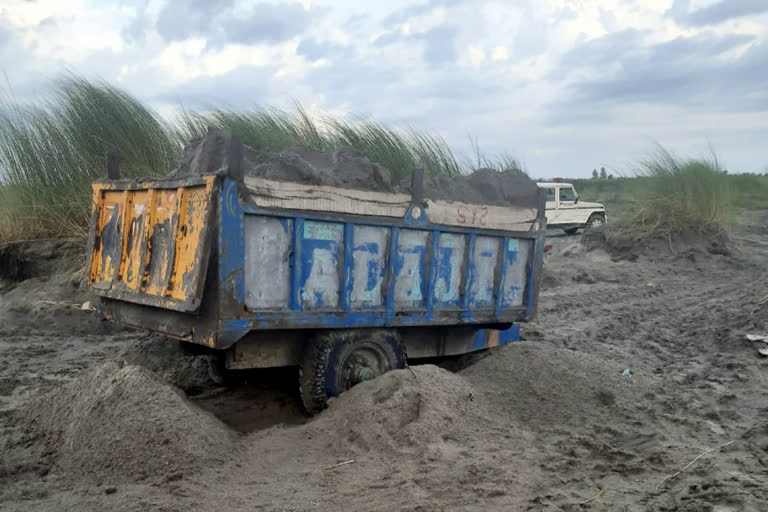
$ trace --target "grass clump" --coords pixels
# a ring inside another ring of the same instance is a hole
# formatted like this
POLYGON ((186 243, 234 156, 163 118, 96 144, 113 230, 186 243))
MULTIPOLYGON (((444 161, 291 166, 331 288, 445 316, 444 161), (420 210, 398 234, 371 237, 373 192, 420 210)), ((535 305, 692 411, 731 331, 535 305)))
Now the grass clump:
POLYGON ((228 131, 242 138, 244 144, 254 149, 278 152, 300 145, 323 151, 342 149, 356 150, 371 160, 387 168, 392 172, 393 180, 398 181, 408 176, 413 168, 423 168, 427 176, 442 175, 456 175, 465 171, 444 140, 437 136, 415 130, 400 131, 370 120, 349 121, 324 115, 313 117, 300 105, 296 105, 295 113, 276 109, 242 111, 215 109, 200 113, 186 112, 181 116, 177 128, 178 139, 185 142, 204 137, 209 126, 214 126, 228 131))
POLYGON ((633 179, 633 199, 630 204, 629 213, 617 222, 612 230, 618 237, 638 242, 654 239, 672 239, 692 234, 707 235, 725 235, 732 217, 733 207, 731 188, 729 178, 714 155, 709 158, 681 158, 660 147, 651 157, 642 162, 638 178, 633 179))

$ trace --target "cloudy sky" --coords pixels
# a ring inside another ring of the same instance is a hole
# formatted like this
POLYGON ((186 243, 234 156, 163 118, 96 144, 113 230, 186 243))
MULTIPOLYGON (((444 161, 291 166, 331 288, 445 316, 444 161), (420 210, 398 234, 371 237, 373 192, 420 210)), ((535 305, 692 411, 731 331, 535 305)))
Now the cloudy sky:
POLYGON ((250 107, 265 105, 288 107, 294 98, 313 110, 367 116, 398 126, 412 126, 440 133, 459 153, 468 153, 474 137, 486 153, 509 153, 521 158, 533 176, 588 176, 593 168, 602 166, 625 173, 658 142, 684 155, 706 154, 712 146, 731 171, 768 171, 768 0, 285 0, 0 0, 0 67, 17 99, 43 94, 49 79, 66 70, 108 80, 146 101, 166 117, 182 106, 201 110, 211 105, 250 107))

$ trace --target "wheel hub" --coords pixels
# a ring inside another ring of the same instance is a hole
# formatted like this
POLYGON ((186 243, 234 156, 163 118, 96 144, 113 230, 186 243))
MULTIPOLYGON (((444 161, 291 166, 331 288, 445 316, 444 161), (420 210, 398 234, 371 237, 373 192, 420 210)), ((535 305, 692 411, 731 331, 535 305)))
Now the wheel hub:
POLYGON ((385 357, 380 348, 370 344, 362 344, 351 352, 343 363, 341 375, 344 389, 348 389, 357 384, 374 379, 390 369, 385 357))
POLYGON ((374 371, 370 368, 366 366, 362 367, 356 367, 353 372, 353 379, 355 384, 369 380, 374 379, 375 375, 374 371))

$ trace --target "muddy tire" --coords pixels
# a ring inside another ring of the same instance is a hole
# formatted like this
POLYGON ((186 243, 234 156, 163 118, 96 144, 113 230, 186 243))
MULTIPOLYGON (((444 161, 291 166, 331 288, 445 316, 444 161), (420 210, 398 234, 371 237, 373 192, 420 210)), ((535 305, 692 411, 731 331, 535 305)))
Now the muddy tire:
POLYGON ((598 213, 593 213, 589 218, 587 224, 587 228, 599 228, 605 224, 605 215, 598 213))
POLYGON ((406 352, 400 336, 396 331, 380 329, 324 331, 315 335, 308 341, 299 375, 301 400, 307 413, 316 414, 326 408, 330 398, 337 396, 358 383, 375 378, 389 370, 405 368, 407 364, 406 352))

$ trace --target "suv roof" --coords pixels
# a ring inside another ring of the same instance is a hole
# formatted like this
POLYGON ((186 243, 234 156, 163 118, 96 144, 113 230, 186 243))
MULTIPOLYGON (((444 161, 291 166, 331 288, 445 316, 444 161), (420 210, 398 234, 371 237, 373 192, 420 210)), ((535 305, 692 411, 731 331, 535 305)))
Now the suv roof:
POLYGON ((537 182, 537 185, 542 188, 553 188, 561 186, 566 186, 570 187, 574 186, 570 183, 564 182, 537 182))

